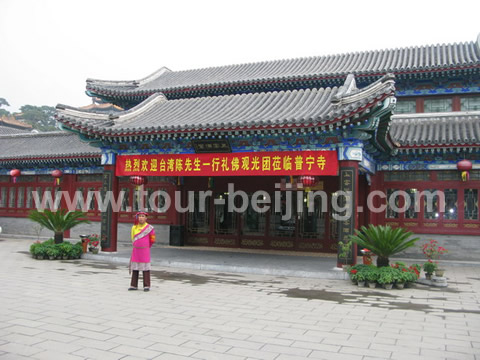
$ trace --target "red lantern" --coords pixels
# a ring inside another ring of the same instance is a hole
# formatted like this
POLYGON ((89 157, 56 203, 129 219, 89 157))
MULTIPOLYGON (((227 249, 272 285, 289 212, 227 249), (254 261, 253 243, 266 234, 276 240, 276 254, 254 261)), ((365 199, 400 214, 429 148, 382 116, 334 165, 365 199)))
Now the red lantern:
POLYGON ((21 171, 17 169, 14 169, 10 171, 10 175, 12 178, 13 183, 16 183, 17 177, 19 177, 21 175, 21 171))
POLYGON ((60 179, 63 175, 62 171, 57 169, 58 170, 53 170, 51 174, 55 179, 53 184, 58 186, 60 183, 60 179))
POLYGON ((134 176, 130 176, 130 183, 134 185, 135 185, 135 189, 138 190, 139 186, 141 186, 147 184, 147 178, 144 176, 132 175, 134 176))
POLYGON ((464 160, 466 159, 459 161, 457 164, 457 169, 463 172, 461 173, 462 181, 468 181, 469 179, 469 170, 473 169, 472 168, 472 163, 468 160, 464 160))
POLYGON ((304 187, 308 187, 313 186, 316 182, 316 177, 314 176, 308 175, 304 175, 306 176, 300 176, 300 180, 304 187))

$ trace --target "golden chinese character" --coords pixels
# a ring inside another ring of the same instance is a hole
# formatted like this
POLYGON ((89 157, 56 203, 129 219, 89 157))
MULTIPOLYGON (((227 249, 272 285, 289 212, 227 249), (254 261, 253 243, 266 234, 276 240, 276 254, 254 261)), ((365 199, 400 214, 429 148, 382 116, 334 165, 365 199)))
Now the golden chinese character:
POLYGON ((132 171, 132 164, 130 159, 127 159, 125 162, 125 171, 132 171))
POLYGON ((296 156, 295 159, 295 170, 303 170, 303 156, 296 156))
POLYGON ((166 163, 164 159, 161 159, 159 165, 159 171, 161 172, 165 172, 166 170, 166 163))
POLYGON ((179 158, 178 157, 175 161, 175 171, 183 171, 183 160, 179 158))
POLYGON ((231 162, 232 171, 238 171, 240 167, 239 160, 239 158, 238 157, 234 157, 231 162))
POLYGON ((167 160, 167 171, 174 171, 175 164, 175 160, 171 158, 170 158, 168 159, 167 160))
POLYGON ((242 170, 247 170, 248 172, 249 168, 249 161, 250 159, 247 155, 246 157, 242 157, 242 170))
POLYGON ((274 171, 278 171, 281 170, 281 157, 279 156, 275 156, 274 155, 272 164, 273 168, 274 171))
POLYGON ((251 170, 260 170, 260 166, 259 168, 260 161, 258 156, 254 156, 252 160, 252 165, 251 170))
POLYGON ((321 155, 317 157, 317 166, 322 170, 324 170, 324 168, 326 164, 326 160, 324 156, 322 155, 321 155))
POLYGON ((287 155, 288 156, 283 157, 283 170, 292 170, 292 162, 291 164, 292 159, 291 157, 287 155))
POLYGON ((140 169, 140 159, 134 159, 133 167, 133 171, 139 171, 140 169))
POLYGON ((194 161, 194 167, 193 171, 201 171, 200 164, 201 166, 201 162, 199 158, 195 158, 194 161))
POLYGON ((271 170, 271 158, 270 156, 266 156, 262 158, 262 171, 268 170, 267 171, 271 170))
POLYGON ((155 172, 157 171, 157 165, 158 167, 157 159, 151 159, 150 167, 150 171, 155 172))
POLYGON ((149 164, 148 160, 142 160, 141 163, 141 171, 148 171, 148 162, 149 164))
POLYGON ((224 171, 229 171, 228 160, 228 158, 224 157, 222 159, 221 170, 224 171))
POLYGON ((219 170, 220 160, 219 158, 213 158, 212 161, 212 171, 217 171, 219 170))
POLYGON ((314 165, 315 158, 312 156, 307 156, 305 161, 308 166, 308 170, 310 171, 311 170, 313 163, 314 165))
POLYGON ((188 159, 185 159, 185 171, 192 171, 192 160, 190 158, 186 158, 188 159))

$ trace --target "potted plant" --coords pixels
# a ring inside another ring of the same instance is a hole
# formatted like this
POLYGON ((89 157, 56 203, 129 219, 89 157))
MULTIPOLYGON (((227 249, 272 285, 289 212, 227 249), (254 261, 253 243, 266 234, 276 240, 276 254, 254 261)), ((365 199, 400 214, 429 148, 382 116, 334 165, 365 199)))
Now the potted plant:
POLYGON ((424 272, 425 270, 426 278, 427 280, 431 280, 432 275, 434 272, 436 268, 436 264, 432 261, 430 260, 426 262, 425 262, 423 266, 424 272))
POLYGON ((402 228, 396 228, 394 229, 389 226, 375 225, 370 224, 369 227, 362 226, 360 231, 355 229, 356 234, 349 238, 363 248, 367 248, 377 256, 377 266, 382 267, 389 266, 389 257, 406 249, 414 245, 419 238, 409 238, 414 234, 402 228))
POLYGON ((348 259, 351 252, 352 241, 350 240, 346 242, 340 241, 338 242, 338 246, 339 250, 338 255, 339 259, 343 259, 343 264, 342 266, 343 270, 349 272, 350 268, 347 263, 348 263, 348 259))
POLYGON ((435 269, 435 275, 439 277, 444 276, 445 269, 438 267, 438 261, 441 255, 448 253, 447 249, 441 246, 438 246, 438 241, 431 238, 429 242, 422 245, 422 249, 423 253, 428 260, 434 262, 436 266, 435 269))
POLYGON ((398 270, 391 267, 382 267, 378 269, 379 274, 377 282, 381 285, 383 285, 384 288, 388 290, 392 289, 395 280, 397 275, 398 270))
POLYGON ((88 245, 89 249, 89 251, 95 254, 96 254, 99 252, 100 238, 98 234, 91 234, 93 235, 89 235, 88 239, 89 239, 88 245))
POLYGON ((86 219, 80 219, 86 215, 83 212, 77 211, 70 212, 65 209, 60 209, 55 212, 46 209, 43 211, 33 210, 28 214, 29 219, 37 223, 54 232, 55 243, 59 243, 63 242, 63 235, 65 231, 83 223, 90 223, 90 221, 86 219))
POLYGON ((60 255, 60 251, 58 247, 57 247, 53 244, 52 244, 47 247, 46 252, 47 255, 50 260, 54 260, 60 255))
POLYGON ((366 273, 366 279, 369 287, 371 288, 375 288, 379 277, 379 272, 377 267, 372 266, 372 267, 369 268, 366 273))

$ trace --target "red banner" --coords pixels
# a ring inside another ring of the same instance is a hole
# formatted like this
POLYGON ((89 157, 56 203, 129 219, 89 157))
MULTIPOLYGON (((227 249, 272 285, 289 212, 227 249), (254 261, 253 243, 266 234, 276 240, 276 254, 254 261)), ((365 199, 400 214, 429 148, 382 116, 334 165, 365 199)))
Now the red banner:
POLYGON ((283 152, 259 152, 237 153, 183 154, 141 155, 118 155, 116 163, 116 176, 140 175, 145 176, 249 176, 264 175, 268 176, 275 175, 331 175, 336 176, 338 172, 338 163, 336 151, 287 151, 283 152))

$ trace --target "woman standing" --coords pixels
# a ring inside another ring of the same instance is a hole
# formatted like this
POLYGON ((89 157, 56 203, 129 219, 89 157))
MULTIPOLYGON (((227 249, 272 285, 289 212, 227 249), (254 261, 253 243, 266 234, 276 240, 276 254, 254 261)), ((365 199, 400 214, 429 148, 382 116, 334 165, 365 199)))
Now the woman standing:
POLYGON ((143 281, 144 291, 150 291, 150 276, 151 264, 150 249, 155 241, 155 232, 153 227, 146 222, 148 214, 145 212, 138 212, 135 217, 135 221, 131 231, 131 236, 133 247, 129 268, 132 273, 131 285, 128 290, 138 290, 138 285, 139 271, 143 271, 143 281))

